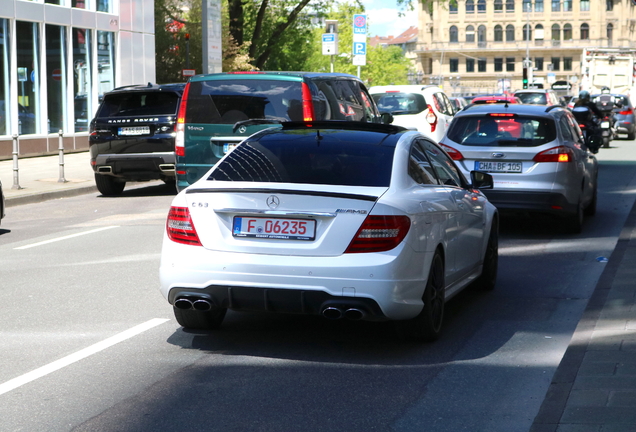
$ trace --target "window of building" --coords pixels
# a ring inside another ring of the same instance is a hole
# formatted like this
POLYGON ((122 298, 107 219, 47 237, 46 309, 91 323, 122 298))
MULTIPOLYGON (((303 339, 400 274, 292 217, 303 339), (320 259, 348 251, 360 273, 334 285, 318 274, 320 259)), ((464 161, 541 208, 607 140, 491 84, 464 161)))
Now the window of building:
POLYGON ((113 4, 112 0, 97 0, 96 9, 98 12, 102 12, 113 13, 113 4))
POLYGON ((573 32, 572 25, 570 24, 565 24, 563 28, 563 40, 567 40, 569 41, 573 39, 573 32))
POLYGON ((60 0, 45 0, 44 3, 49 4, 61 5, 62 4, 60 0))
POLYGON ((486 72, 487 62, 486 58, 482 58, 484 57, 480 58, 479 58, 477 63, 478 65, 478 72, 486 72))
POLYGON ((544 67, 544 61, 543 57, 535 57, 534 62, 534 68, 538 71, 543 71, 544 67))
POLYGON ((90 95, 92 94, 92 78, 91 47, 92 33, 90 29, 72 28, 73 63, 75 70, 75 75, 73 92, 75 97, 74 104, 74 110, 75 132, 79 132, 88 131, 89 116, 94 112, 90 95))
POLYGON ((485 47, 486 45, 486 26, 482 25, 481 24, 478 28, 478 35, 477 33, 478 41, 478 46, 481 47, 485 47))
POLYGON ((456 26, 451 26, 449 30, 449 39, 451 43, 457 43, 458 41, 458 30, 456 26))
POLYGON ((510 58, 506 58, 506 71, 509 72, 514 72, 515 68, 515 58, 513 57, 508 57, 510 58))
POLYGON ((531 0, 523 0, 522 3, 522 11, 525 12, 531 12, 532 10, 532 4, 531 0))
POLYGON ((466 27, 466 42, 473 43, 475 42, 475 31, 473 26, 471 25, 470 25, 466 27))
POLYGON ((10 83, 10 70, 8 61, 11 57, 10 46, 11 46, 9 38, 10 32, 9 19, 0 18, 0 115, 0 135, 9 135, 13 133, 11 126, 11 114, 13 110, 9 95, 10 83))
POLYGON ((486 11, 486 0, 478 0, 477 5, 478 14, 479 13, 485 13, 486 11))
POLYGON ((46 67, 48 80, 47 81, 47 100, 49 132, 55 132, 61 130, 64 132, 68 132, 66 125, 68 114, 66 108, 68 105, 66 96, 67 92, 66 35, 66 28, 59 26, 47 24, 45 27, 46 39, 46 67))
POLYGON ((560 58, 558 57, 552 57, 551 60, 552 71, 560 71, 560 58))
POLYGON ((611 23, 607 24, 606 31, 607 38, 610 45, 613 39, 613 25, 614 24, 611 23))
POLYGON ((559 25, 558 24, 554 24, 552 25, 551 34, 551 39, 554 41, 559 41, 561 38, 561 30, 559 25))
POLYGON ((474 0, 466 0, 466 13, 474 13, 475 8, 474 4, 474 0))
POLYGON ((583 40, 589 40, 589 26, 587 23, 583 23, 580 27, 580 39, 583 40))
POLYGON ((509 42, 514 41, 515 39, 515 29, 513 25, 511 24, 506 26, 506 41, 509 42))
POLYGON ((541 43, 544 39, 544 28, 542 24, 537 24, 535 28, 535 41, 540 41, 541 43))
POLYGON ((111 90, 115 87, 115 35, 113 32, 101 31, 97 31, 97 53, 98 69, 99 95, 111 90))
POLYGON ((513 0, 506 0, 506 12, 514 12, 515 8, 515 1, 513 0))
POLYGON ((532 40, 532 30, 530 26, 531 25, 525 24, 523 27, 523 35, 522 40, 525 41, 532 40))
POLYGON ((26 134, 41 133, 41 112, 42 108, 40 105, 41 96, 40 75, 40 64, 39 27, 37 23, 30 22, 16 21, 16 48, 17 60, 19 119, 18 134, 26 134))
POLYGON ((613 11, 613 0, 606 0, 606 11, 613 11))
POLYGON ((494 58, 494 71, 497 72, 503 72, 503 58, 494 58))
POLYGON ((573 62, 573 58, 571 57, 564 57, 563 60, 563 70, 566 71, 572 71, 573 62))
POLYGON ((559 12, 561 9, 561 4, 560 0, 552 0, 551 4, 551 8, 553 12, 559 12))
POLYGON ((474 59, 468 58, 466 58, 466 72, 474 72, 475 70, 475 63, 474 59))
POLYGON ((459 63, 459 59, 457 58, 450 58, 449 62, 450 72, 455 73, 459 72, 458 67, 459 63))
POLYGON ((494 28, 494 41, 497 42, 503 42, 503 29, 501 25, 496 25, 494 28))
POLYGON ((497 12, 503 12, 503 0, 495 0, 494 3, 494 11, 497 12))
POLYGON ((452 14, 457 14, 458 12, 458 6, 456 2, 451 1, 449 5, 449 13, 452 14))
POLYGON ((590 11, 590 0, 580 0, 580 11, 590 11))
POLYGON ((71 0, 71 7, 75 8, 86 9, 86 1, 84 0, 71 0))
POLYGON ((543 12, 544 10, 544 1, 542 0, 535 0, 535 12, 543 12))
POLYGON ((572 1, 573 0, 563 0, 563 10, 564 12, 568 12, 573 10, 572 1))

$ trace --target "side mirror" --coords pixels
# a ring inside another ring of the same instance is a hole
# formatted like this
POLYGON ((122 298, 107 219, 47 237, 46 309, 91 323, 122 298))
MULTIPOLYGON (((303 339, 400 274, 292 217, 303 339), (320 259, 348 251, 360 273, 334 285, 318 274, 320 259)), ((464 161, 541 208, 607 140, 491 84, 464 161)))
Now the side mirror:
POLYGON ((382 112, 380 116, 381 122, 383 124, 392 124, 394 118, 392 114, 388 112, 382 112))
POLYGON ((493 177, 489 174, 481 171, 471 171, 470 175, 472 186, 472 188, 479 189, 493 189, 494 185, 493 177))

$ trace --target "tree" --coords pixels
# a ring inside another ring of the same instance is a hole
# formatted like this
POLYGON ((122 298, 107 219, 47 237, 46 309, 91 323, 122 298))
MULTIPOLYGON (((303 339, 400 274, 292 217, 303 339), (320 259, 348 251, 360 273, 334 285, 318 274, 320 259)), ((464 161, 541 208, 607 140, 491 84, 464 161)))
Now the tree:
MULTIPOLYGON (((321 42, 323 28, 314 30, 314 39, 319 48, 315 50, 307 65, 309 70, 324 72, 330 72, 332 60, 334 67, 334 72, 342 72, 357 75, 357 66, 352 64, 353 31, 353 15, 364 13, 364 8, 356 2, 354 3, 335 3, 326 14, 327 19, 338 20, 338 48, 339 54, 335 56, 322 55, 321 42)), ((401 48, 396 46, 385 47, 383 46, 367 47, 366 66, 361 66, 360 78, 369 85, 408 84, 407 72, 411 67, 411 62, 405 57, 401 48)))

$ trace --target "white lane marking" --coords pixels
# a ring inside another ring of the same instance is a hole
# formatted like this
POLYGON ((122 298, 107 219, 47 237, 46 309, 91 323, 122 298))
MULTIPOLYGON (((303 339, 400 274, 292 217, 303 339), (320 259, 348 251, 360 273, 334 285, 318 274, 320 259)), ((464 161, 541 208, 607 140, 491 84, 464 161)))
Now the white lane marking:
POLYGON ((26 249, 47 244, 68 239, 84 235, 90 234, 101 231, 114 228, 118 228, 120 226, 108 226, 88 231, 74 234, 62 237, 52 239, 36 243, 15 248, 13 249, 19 250, 26 249))
POLYGON ((63 368, 126 340, 153 328, 170 320, 155 318, 113 336, 95 344, 46 365, 1 384, 0 385, 0 395, 6 393, 44 376, 63 368))

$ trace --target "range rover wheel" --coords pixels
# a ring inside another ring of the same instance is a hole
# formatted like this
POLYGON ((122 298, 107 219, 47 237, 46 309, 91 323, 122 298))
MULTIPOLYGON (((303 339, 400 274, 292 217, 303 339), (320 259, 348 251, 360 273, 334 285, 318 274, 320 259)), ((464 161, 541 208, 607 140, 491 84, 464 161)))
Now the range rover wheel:
POLYGON ((426 342, 431 342, 439 338, 442 326, 444 312, 445 294, 444 265, 442 257, 440 253, 436 252, 432 262, 423 296, 424 306, 420 314, 413 318, 408 320, 396 321, 395 325, 398 336, 403 340, 409 341, 426 342))
POLYGON ((178 323, 183 327, 187 329, 213 330, 219 328, 223 321, 227 311, 225 308, 219 308, 206 311, 202 311, 190 309, 186 310, 173 307, 175 317, 178 323))
POLYGON ((107 196, 112 196, 121 194, 123 192, 125 185, 125 181, 119 181, 115 178, 109 175, 105 175, 95 174, 95 180, 97 188, 102 195, 107 196))

